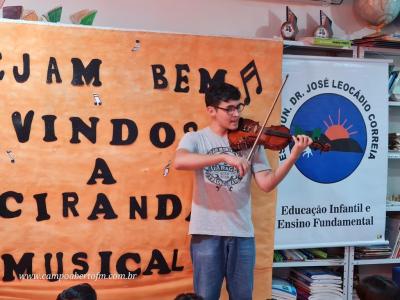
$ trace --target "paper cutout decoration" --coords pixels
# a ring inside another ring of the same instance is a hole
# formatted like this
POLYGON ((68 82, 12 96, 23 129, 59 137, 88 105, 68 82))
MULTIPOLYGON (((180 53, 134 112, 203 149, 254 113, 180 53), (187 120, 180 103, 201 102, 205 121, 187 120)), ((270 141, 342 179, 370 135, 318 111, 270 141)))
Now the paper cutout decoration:
POLYGON ((314 37, 321 38, 332 38, 333 34, 332 27, 332 22, 330 18, 321 10, 320 11, 320 24, 316 29, 314 32, 314 37))
POLYGON ((95 93, 93 93, 94 103, 94 105, 99 106, 97 105, 102 105, 102 101, 99 95, 95 93))
POLYGON ((38 21, 40 20, 38 16, 34 10, 25 10, 24 8, 21 18, 22 20, 33 21, 38 21))
POLYGON ((288 6, 286 6, 286 22, 283 23, 281 27, 281 36, 286 40, 295 40, 295 38, 298 32, 297 20, 297 16, 292 12, 288 6))
POLYGON ((11 163, 15 163, 15 156, 11 150, 7 150, 6 153, 8 157, 9 158, 11 163))
POLYGON ((132 51, 139 51, 141 47, 140 40, 136 40, 135 43, 134 48, 133 46, 132 51))
POLYGON ((92 25, 94 20, 97 13, 97 10, 95 10, 83 9, 71 15, 70 18, 73 24, 88 25, 92 25))
POLYGON ((60 6, 57 7, 47 12, 47 14, 43 15, 46 21, 50 22, 55 23, 59 22, 61 19, 62 11, 62 7, 60 6))
POLYGON ((20 19, 22 14, 23 8, 23 6, 7 6, 3 7, 3 18, 12 19, 20 19))

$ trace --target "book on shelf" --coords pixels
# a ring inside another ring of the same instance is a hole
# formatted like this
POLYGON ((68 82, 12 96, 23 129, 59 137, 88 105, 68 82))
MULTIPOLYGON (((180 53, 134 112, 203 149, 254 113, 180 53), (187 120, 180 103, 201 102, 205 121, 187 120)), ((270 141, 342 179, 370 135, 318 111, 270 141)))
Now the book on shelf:
POLYGON ((387 258, 391 256, 392 250, 390 246, 388 245, 373 245, 371 246, 361 246, 355 247, 355 252, 354 254, 355 258, 360 259, 374 259, 387 258))
POLYGON ((399 101, 400 95, 400 76, 398 76, 399 72, 398 70, 394 70, 390 73, 389 78, 389 101, 399 101))
POLYGON ((297 296, 297 291, 293 284, 292 285, 289 281, 279 278, 273 278, 272 281, 272 298, 278 300, 296 300, 297 296))
POLYGON ((313 255, 314 255, 315 258, 326 259, 328 258, 328 253, 325 251, 321 249, 315 248, 311 249, 306 249, 306 251, 308 251, 313 255))
POLYGON ((355 39, 352 41, 354 45, 356 45, 368 47, 378 47, 395 48, 399 48, 400 44, 400 40, 399 36, 394 34, 390 35, 384 34, 385 33, 379 34, 381 33, 373 35, 369 35, 359 39, 355 39))
POLYGON ((314 280, 329 280, 340 281, 341 283, 341 276, 337 273, 332 271, 327 268, 317 267, 313 267, 308 268, 299 268, 291 270, 296 275, 311 281, 314 280))
POLYGON ((351 46, 351 42, 350 40, 346 40, 334 38, 321 38, 315 37, 313 43, 315 45, 325 46, 329 47, 342 48, 350 48, 351 46))
POLYGON ((386 218, 386 238, 387 238, 389 242, 389 247, 392 249, 390 258, 397 258, 399 253, 400 243, 400 216, 391 216, 386 218))
POLYGON ((319 46, 335 48, 350 49, 352 45, 351 41, 349 40, 340 39, 334 38, 328 38, 308 37, 304 37, 295 42, 299 43, 304 46, 319 46))
POLYGON ((399 151, 400 149, 400 133, 396 132, 392 132, 388 134, 388 147, 389 151, 399 151))
POLYGON ((329 254, 326 249, 320 248, 313 248, 311 249, 296 249, 274 250, 274 262, 297 261, 304 261, 324 259, 338 259, 342 257, 335 255, 329 254))
POLYGON ((393 90, 393 89, 396 85, 394 84, 396 80, 398 77, 400 71, 396 69, 394 69, 390 71, 388 83, 389 95, 392 94, 393 90))
POLYGON ((290 279, 293 283, 297 290, 298 297, 297 299, 343 299, 342 277, 337 273, 327 268, 316 267, 318 268, 292 268, 290 272, 290 279))

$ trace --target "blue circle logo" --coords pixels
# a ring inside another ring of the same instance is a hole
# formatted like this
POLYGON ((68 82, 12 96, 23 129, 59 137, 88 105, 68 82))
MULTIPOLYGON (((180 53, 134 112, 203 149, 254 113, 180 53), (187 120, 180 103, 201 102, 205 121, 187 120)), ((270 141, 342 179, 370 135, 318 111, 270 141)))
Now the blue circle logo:
POLYGON ((325 93, 314 96, 301 105, 295 114, 290 125, 290 131, 292 135, 305 134, 311 137, 320 145, 324 147, 329 146, 330 150, 325 152, 318 149, 320 147, 313 147, 302 153, 296 163, 297 169, 305 176, 311 180, 320 183, 333 183, 341 181, 353 173, 360 163, 366 150, 367 138, 366 127, 362 115, 356 106, 349 100, 341 95, 330 93, 325 93))

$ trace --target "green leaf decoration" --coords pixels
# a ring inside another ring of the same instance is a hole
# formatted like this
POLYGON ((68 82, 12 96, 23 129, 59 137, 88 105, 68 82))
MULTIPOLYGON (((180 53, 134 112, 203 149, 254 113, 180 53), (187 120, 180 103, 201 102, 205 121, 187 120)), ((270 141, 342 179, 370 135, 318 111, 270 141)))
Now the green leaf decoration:
POLYGON ((304 134, 304 131, 301 127, 295 126, 295 130, 294 135, 297 135, 304 134))
POLYGON ((60 6, 51 10, 45 15, 44 16, 48 22, 56 23, 60 21, 61 19, 62 11, 62 7, 60 6))
POLYGON ((94 20, 97 13, 97 10, 93 10, 91 11, 85 16, 80 20, 80 24, 83 25, 92 25, 94 20))
POLYGON ((316 140, 320 138, 321 134, 322 133, 320 128, 318 128, 314 129, 314 130, 311 137, 313 140, 316 140))

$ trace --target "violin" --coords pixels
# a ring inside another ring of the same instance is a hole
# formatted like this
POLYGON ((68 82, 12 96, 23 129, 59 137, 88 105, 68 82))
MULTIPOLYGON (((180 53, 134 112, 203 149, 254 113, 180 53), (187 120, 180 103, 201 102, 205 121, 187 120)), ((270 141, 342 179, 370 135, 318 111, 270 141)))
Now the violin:
MULTIPOLYGON (((257 139, 257 145, 262 145, 266 148, 272 150, 279 151, 287 147, 292 140, 292 136, 289 129, 282 125, 272 126, 263 128, 262 132, 258 140, 257 137, 261 129, 262 128, 258 122, 248 119, 240 118, 238 129, 233 131, 228 132, 228 138, 231 148, 235 151, 245 150, 251 148, 257 139)), ((314 150, 319 150, 325 152, 330 151, 331 145, 327 143, 321 143, 317 141, 314 141, 309 147, 314 150)))

